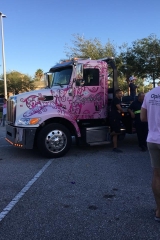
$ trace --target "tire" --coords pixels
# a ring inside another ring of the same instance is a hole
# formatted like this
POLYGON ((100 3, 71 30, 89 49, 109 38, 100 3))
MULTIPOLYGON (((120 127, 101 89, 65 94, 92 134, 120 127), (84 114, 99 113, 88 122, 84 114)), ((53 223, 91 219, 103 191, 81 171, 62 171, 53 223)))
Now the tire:
POLYGON ((69 150, 71 146, 72 142, 71 134, 67 128, 61 124, 55 123, 47 125, 39 132, 37 140, 37 145, 39 150, 42 154, 43 155, 49 158, 58 158, 64 156, 69 150))

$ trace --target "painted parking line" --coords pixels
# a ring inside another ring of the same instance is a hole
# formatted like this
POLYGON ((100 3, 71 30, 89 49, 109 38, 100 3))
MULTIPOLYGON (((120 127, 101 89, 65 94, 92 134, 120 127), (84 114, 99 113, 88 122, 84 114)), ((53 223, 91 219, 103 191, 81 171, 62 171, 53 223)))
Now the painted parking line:
POLYGON ((5 217, 12 209, 19 201, 23 196, 30 188, 38 179, 51 164, 53 160, 49 160, 37 174, 28 182, 25 186, 12 200, 3 210, 0 214, 0 223, 5 217))

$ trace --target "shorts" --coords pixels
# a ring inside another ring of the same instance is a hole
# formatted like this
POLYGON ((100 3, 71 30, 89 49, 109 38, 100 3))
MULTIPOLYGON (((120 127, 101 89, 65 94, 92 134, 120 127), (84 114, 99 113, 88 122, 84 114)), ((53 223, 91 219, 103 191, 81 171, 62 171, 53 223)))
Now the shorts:
POLYGON ((118 118, 110 118, 110 120, 111 132, 113 132, 113 131, 118 134, 120 133, 121 125, 121 120, 118 118))
POLYGON ((147 142, 148 149, 150 154, 151 160, 151 166, 154 168, 160 168, 160 144, 147 142))

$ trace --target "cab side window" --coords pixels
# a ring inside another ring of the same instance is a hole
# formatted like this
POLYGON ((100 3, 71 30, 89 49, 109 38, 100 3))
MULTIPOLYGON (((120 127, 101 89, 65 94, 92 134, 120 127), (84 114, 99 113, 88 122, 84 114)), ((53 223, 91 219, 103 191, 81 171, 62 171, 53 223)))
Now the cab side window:
POLYGON ((85 86, 99 86, 99 69, 95 69, 91 68, 92 69, 84 69, 83 75, 84 83, 85 86))

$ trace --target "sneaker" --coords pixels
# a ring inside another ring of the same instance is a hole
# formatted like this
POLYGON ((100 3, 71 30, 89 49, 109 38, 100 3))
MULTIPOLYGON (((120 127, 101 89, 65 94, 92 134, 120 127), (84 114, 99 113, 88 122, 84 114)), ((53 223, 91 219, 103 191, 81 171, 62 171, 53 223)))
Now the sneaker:
POLYGON ((117 148, 113 148, 113 152, 122 153, 123 151, 117 148))

